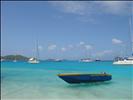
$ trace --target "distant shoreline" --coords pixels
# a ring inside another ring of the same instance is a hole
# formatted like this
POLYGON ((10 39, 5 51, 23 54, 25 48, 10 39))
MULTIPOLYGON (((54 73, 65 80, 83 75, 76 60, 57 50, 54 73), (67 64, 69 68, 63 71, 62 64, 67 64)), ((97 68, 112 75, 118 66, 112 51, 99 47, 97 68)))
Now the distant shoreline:
MULTIPOLYGON (((5 56, 1 56, 0 59, 1 57, 1 61, 15 61, 13 60, 22 61, 27 61, 31 58, 29 57, 28 57, 21 55, 7 55, 5 56)), ((45 61, 52 62, 56 62, 56 59, 44 59, 46 60, 40 59, 40 61, 45 61)), ((114 61, 112 60, 102 60, 98 61, 93 61, 96 62, 105 62, 114 61)), ((63 59, 59 60, 62 61, 78 61, 80 60, 75 60, 63 59)), ((58 61, 57 60, 57 62, 58 62, 58 61)))

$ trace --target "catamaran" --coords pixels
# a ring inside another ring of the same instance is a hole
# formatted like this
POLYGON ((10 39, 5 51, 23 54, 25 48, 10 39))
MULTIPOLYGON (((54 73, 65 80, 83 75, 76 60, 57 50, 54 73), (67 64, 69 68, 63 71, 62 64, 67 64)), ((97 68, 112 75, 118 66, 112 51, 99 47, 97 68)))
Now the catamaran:
POLYGON ((116 64, 121 65, 119 64, 124 65, 133 65, 133 57, 128 57, 126 58, 121 58, 117 59, 112 63, 114 64, 116 64))
POLYGON ((133 65, 133 34, 131 29, 132 23, 132 15, 133 9, 132 7, 131 16, 129 19, 129 32, 131 36, 131 42, 132 56, 130 57, 121 58, 123 57, 117 57, 113 63, 114 64, 128 65, 133 65))
POLYGON ((28 63, 35 64, 39 63, 40 62, 38 58, 39 58, 39 54, 38 45, 38 40, 36 43, 36 59, 35 57, 31 57, 28 61, 28 63))

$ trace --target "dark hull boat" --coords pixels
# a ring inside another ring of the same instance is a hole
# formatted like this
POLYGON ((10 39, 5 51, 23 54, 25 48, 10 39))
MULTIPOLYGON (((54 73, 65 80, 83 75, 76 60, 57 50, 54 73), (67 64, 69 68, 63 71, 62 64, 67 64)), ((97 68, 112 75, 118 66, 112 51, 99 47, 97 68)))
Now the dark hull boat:
POLYGON ((59 77, 68 83, 72 84, 75 83, 84 83, 99 82, 108 81, 112 79, 112 75, 108 74, 58 74, 59 77))

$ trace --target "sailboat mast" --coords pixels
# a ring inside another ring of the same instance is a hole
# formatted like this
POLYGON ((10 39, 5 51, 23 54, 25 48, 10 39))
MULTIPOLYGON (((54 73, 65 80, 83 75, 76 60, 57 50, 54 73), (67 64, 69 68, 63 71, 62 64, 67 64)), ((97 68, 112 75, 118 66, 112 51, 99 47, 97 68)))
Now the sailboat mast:
POLYGON ((38 44, 38 40, 36 40, 36 58, 39 59, 39 53, 38 44))
POLYGON ((131 37, 131 50, 133 56, 133 39, 132 26, 132 18, 133 8, 131 4, 131 12, 129 22, 129 33, 131 37))
POLYGON ((16 57, 17 55, 15 53, 15 59, 14 59, 16 62, 16 57))

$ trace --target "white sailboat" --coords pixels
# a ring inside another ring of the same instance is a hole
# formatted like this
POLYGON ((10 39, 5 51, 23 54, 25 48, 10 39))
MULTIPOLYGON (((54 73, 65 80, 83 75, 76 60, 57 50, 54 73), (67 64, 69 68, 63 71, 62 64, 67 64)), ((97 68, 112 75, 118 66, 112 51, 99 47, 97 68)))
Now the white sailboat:
POLYGON ((94 62, 93 58, 92 60, 91 57, 92 59, 91 54, 89 54, 89 57, 91 58, 85 57, 87 58, 80 59, 80 62, 94 62))
POLYGON ((15 60, 14 58, 13 62, 17 62, 16 56, 18 55, 15 55, 15 60))
POLYGON ((28 63, 35 64, 39 63, 39 59, 38 61, 37 59, 33 57, 29 59, 28 62, 28 63))
POLYGON ((95 61, 89 58, 84 58, 86 59, 82 59, 79 61, 84 62, 91 62, 95 61))
POLYGON ((5 60, 1 58, 1 62, 3 62, 5 60))
POLYGON ((13 62, 17 62, 17 60, 13 60, 13 62))
POLYGON ((36 59, 35 57, 31 57, 28 61, 28 63, 35 64, 36 64, 40 63, 39 59, 39 55, 38 44, 38 40, 36 43, 36 59))
MULTIPOLYGON (((132 13, 131 14, 131 18, 129 20, 129 32, 131 35, 131 42, 132 56, 130 57, 124 57, 126 58, 117 57, 115 61, 112 63, 115 64, 121 65, 119 64, 124 65, 133 65, 133 35, 131 34, 133 34, 131 29, 132 23, 132 13)), ((132 9, 131 13, 132 11, 133 13, 133 7, 132 9)))

